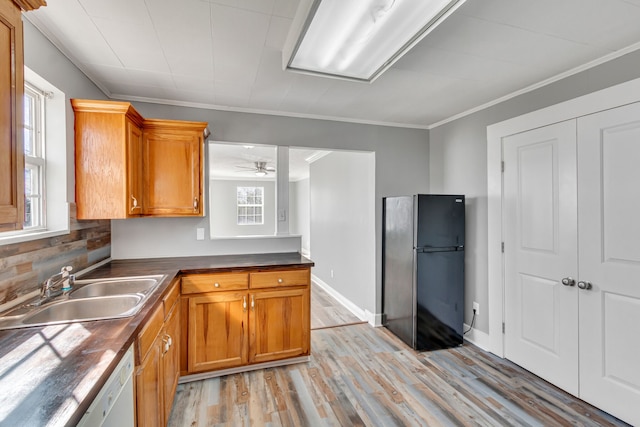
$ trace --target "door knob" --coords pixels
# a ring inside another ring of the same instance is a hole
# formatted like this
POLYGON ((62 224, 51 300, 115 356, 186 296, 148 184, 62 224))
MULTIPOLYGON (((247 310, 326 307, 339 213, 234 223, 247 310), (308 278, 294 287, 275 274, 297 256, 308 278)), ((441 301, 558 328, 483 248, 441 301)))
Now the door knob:
POLYGON ((587 281, 579 281, 578 284, 577 284, 580 289, 584 290, 588 290, 592 289, 592 283, 587 281))
POLYGON ((561 282, 564 286, 574 286, 575 284, 575 280, 571 277, 566 277, 562 279, 561 282))

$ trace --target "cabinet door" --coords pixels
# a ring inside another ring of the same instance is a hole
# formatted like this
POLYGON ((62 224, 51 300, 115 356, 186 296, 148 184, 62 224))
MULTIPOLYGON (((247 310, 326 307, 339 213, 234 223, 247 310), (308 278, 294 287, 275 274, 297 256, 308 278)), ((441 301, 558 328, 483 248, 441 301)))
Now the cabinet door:
POLYGON ((201 154, 202 138, 194 132, 167 132, 150 129, 143 132, 145 199, 143 205, 144 214, 159 216, 202 216, 201 178, 202 174, 201 154))
POLYGON ((180 373, 179 363, 180 343, 180 304, 176 301, 165 323, 165 329, 162 337, 163 343, 162 369, 163 387, 164 415, 165 422, 169 418, 180 373))
POLYGON ((136 415, 138 427, 148 426, 153 427, 164 425, 163 397, 161 387, 162 382, 161 369, 161 348, 162 346, 161 335, 156 340, 138 368, 136 375, 136 415))
POLYGON ((127 203, 128 209, 128 216, 139 216, 142 212, 142 155, 142 130, 127 118, 126 125, 127 159, 127 192, 126 196, 128 199, 127 203))
POLYGON ((309 354, 310 342, 309 287, 250 293, 250 363, 255 363, 281 359, 309 354))
POLYGON ((22 122, 23 89, 24 85, 23 76, 23 48, 21 11, 13 2, 5 1, 0 4, 0 55, 2 59, 0 67, 0 231, 21 229, 24 219, 24 164, 21 128, 22 122))
POLYGON ((188 373, 240 366, 247 363, 248 343, 248 297, 246 292, 222 292, 190 297, 188 322, 189 326, 188 337, 188 373))

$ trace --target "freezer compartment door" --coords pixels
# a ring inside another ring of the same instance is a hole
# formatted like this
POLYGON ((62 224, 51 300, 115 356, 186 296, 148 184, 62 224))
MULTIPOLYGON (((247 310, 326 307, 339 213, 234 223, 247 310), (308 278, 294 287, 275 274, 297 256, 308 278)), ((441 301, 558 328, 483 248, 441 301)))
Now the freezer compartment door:
POLYGON ((416 212, 415 216, 416 220, 416 241, 414 246, 419 247, 463 247, 465 243, 465 197, 462 195, 417 195, 416 212))
POLYGON ((448 252, 431 252, 417 253, 417 315, 416 350, 430 350, 454 347, 463 343, 464 303, 464 251, 450 251, 448 252))

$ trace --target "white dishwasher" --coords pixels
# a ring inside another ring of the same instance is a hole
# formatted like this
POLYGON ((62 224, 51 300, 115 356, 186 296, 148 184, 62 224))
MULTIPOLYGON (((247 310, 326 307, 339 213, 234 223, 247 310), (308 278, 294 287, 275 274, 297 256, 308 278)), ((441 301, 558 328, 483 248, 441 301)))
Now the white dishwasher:
POLYGON ((134 427, 134 400, 133 377, 134 364, 133 347, 132 345, 125 354, 120 362, 79 423, 77 427, 134 427))

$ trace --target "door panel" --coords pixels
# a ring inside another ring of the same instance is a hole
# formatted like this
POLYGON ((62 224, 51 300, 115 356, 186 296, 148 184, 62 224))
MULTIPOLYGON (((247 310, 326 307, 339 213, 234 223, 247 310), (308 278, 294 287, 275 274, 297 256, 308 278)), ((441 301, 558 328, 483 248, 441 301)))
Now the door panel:
POLYGON ((305 355, 309 355, 310 338, 309 287, 285 290, 269 291, 261 291, 250 294, 250 348, 249 363, 256 363, 305 355))
POLYGON ((505 354, 507 358, 574 394, 578 394, 578 341, 577 336, 578 308, 576 287, 562 285, 561 280, 566 277, 576 278, 578 273, 577 252, 576 149, 575 121, 560 123, 508 137, 502 141, 505 164, 504 181, 505 289, 505 354))
POLYGON ((248 303, 247 294, 243 292, 220 292, 197 296, 189 297, 188 330, 188 369, 189 373, 240 366, 247 363, 248 345, 248 303))
POLYGON ((635 328, 640 320, 640 221, 640 185, 640 104, 633 104, 578 119, 578 134, 580 145, 578 152, 578 194, 580 218, 579 228, 580 242, 580 280, 592 282, 592 289, 579 291, 580 317, 580 397, 634 425, 640 425, 640 371, 637 363, 640 344, 635 328))

